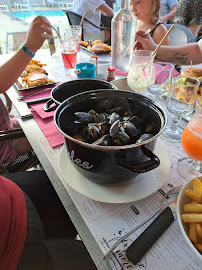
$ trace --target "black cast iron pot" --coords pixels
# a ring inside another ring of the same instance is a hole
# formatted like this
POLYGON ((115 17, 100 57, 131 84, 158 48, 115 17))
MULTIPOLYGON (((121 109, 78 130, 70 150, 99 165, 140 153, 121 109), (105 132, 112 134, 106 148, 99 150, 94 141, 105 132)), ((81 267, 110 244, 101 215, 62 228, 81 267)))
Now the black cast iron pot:
POLYGON ((47 101, 45 105, 44 106, 44 110, 45 112, 49 112, 55 110, 57 106, 63 102, 63 101, 72 96, 79 93, 91 90, 102 89, 116 89, 118 88, 111 83, 103 80, 91 79, 78 79, 80 80, 76 80, 68 81, 64 83, 58 85, 52 89, 51 94, 51 99, 47 101))
POLYGON ((157 104, 148 98, 130 91, 122 90, 93 90, 73 96, 62 103, 56 110, 54 118, 55 124, 59 131, 63 134, 67 153, 71 160, 74 167, 83 175, 89 179, 99 184, 106 184, 119 183, 131 179, 140 173, 143 173, 151 170, 159 166, 160 160, 153 152, 157 139, 165 129, 167 120, 164 110, 157 104), (87 112, 92 109, 99 113, 104 112, 106 108, 104 108, 106 105, 109 110, 109 108, 122 107, 124 111, 131 111, 132 114, 140 118, 140 126, 144 127, 149 123, 153 122, 155 124, 152 137, 140 143, 121 146, 102 146, 86 143, 73 138, 72 132, 74 123, 73 122, 77 119, 74 113, 80 111, 87 112))

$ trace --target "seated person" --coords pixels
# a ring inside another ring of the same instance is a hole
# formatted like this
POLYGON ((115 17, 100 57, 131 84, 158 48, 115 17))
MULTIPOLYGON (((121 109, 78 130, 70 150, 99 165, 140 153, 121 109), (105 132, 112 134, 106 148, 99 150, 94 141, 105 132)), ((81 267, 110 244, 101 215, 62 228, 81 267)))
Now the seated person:
POLYGON ((174 19, 174 23, 181 24, 189 28, 192 32, 195 38, 196 38, 201 27, 202 23, 202 5, 201 0, 180 0, 179 3, 178 7, 177 7, 174 19))
POLYGON ((77 234, 77 232, 45 172, 39 171, 21 172, 0 176, 0 268, 2 270, 14 269, 21 270, 52 270, 67 269, 76 270, 80 269, 87 270, 97 270, 94 264, 82 242, 73 240, 77 234))
POLYGON ((170 22, 167 22, 171 20, 175 18, 174 17, 178 4, 178 0, 160 0, 160 22, 163 23, 168 23, 170 22))
MULTIPOLYGON (((102 0, 76 0, 78 1, 74 1, 74 7, 73 9, 75 13, 77 13, 82 16, 86 12, 85 18, 87 19, 93 23, 98 26, 100 26, 101 22, 101 14, 106 16, 113 17, 114 13, 112 9, 102 0)), ((84 20, 83 25, 83 27, 84 41, 95 40, 100 40, 103 42, 107 42, 110 40, 111 34, 109 30, 105 30, 101 31, 100 29, 96 28, 95 27, 84 20)))
MULTIPOLYGON (((137 31, 141 31, 145 32, 150 29, 151 29, 150 34, 155 43, 158 44, 162 39, 166 33, 167 32, 167 28, 161 23, 160 24, 159 18, 160 0, 148 0, 142 1, 144 0, 137 2, 136 0, 132 0, 131 5, 131 10, 137 19, 137 31)), ((168 37, 164 40, 163 45, 169 45, 169 37, 168 37)), ((136 44, 134 49, 141 50, 141 46, 138 46, 138 44, 136 44)))
MULTIPOLYGON (((27 38, 24 44, 27 48, 27 52, 20 48, 7 62, 0 66, 0 93, 4 93, 11 87, 21 74, 27 65, 30 61, 37 50, 42 46, 44 41, 52 37, 52 33, 51 26, 48 20, 43 16, 37 16, 30 25, 28 33, 27 38)), ((8 162, 10 163, 15 161, 16 157, 22 155, 31 151, 31 146, 26 138, 22 138, 18 140, 0 143, 0 164, 3 163, 8 162)), ((16 128, 20 126, 16 118, 11 118, 8 113, 2 100, 0 98, 0 130, 6 130, 16 128)))

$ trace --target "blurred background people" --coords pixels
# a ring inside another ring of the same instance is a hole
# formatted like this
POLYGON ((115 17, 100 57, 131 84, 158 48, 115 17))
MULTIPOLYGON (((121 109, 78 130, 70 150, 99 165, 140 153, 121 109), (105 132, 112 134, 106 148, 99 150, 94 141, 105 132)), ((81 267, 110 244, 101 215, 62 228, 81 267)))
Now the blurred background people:
POLYGON ((200 0, 180 0, 179 3, 178 7, 177 7, 174 19, 174 23, 176 23, 184 25, 189 28, 192 32, 195 38, 196 38, 201 27, 202 23, 202 1, 200 0))
POLYGON ((178 4, 178 0, 160 0, 160 22, 163 23, 169 23, 170 20, 174 19, 174 17, 178 4))
MULTIPOLYGON (((73 11, 78 14, 82 16, 86 12, 85 18, 86 18, 93 23, 98 26, 100 26, 101 22, 101 15, 104 15, 109 17, 113 17, 114 15, 113 9, 108 6, 103 0, 78 0, 74 1, 73 11)), ((110 40, 111 36, 110 30, 105 30, 101 31, 100 29, 96 28, 84 20, 83 25, 83 29, 84 39, 85 41, 92 40, 100 40, 103 42, 107 42, 110 40)))
MULTIPOLYGON (((131 3, 131 10, 136 18, 137 18, 137 31, 142 31, 144 32, 150 29, 151 29, 150 34, 150 35, 156 44, 160 42, 167 31, 167 29, 159 20, 160 0, 146 0, 142 1, 132 0, 131 3)), ((164 40, 163 45, 169 45, 169 37, 168 37, 164 40)), ((136 44, 134 49, 140 50, 141 48, 140 44, 136 44)))

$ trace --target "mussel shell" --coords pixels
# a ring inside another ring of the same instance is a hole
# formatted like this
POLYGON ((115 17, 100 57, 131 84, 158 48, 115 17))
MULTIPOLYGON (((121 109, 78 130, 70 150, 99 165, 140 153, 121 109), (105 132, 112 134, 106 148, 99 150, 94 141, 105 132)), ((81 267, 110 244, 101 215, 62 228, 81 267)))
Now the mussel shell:
POLYGON ((109 133, 112 138, 116 138, 119 130, 120 128, 120 120, 119 119, 117 120, 112 124, 110 128, 109 133))
POLYGON ((79 121, 84 122, 92 122, 94 119, 92 115, 88 113, 84 112, 76 112, 74 113, 79 119, 79 121))
POLYGON ((96 141, 92 143, 98 145, 103 146, 107 146, 112 145, 112 139, 110 135, 108 134, 106 135, 105 135, 97 140, 98 141, 96 141))
POLYGON ((139 135, 139 133, 136 127, 129 121, 124 121, 122 125, 126 133, 131 137, 135 137, 139 135))

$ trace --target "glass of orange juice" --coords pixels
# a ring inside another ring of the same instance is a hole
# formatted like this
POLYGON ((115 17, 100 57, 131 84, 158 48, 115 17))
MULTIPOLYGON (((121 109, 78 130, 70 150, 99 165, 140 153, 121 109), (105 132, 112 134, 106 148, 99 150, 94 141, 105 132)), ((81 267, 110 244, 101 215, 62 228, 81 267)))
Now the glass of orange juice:
POLYGON ((194 178, 199 176, 202 175, 202 96, 197 99, 196 104, 196 109, 194 114, 192 118, 183 131, 181 138, 181 143, 183 148, 186 153, 190 158, 186 158, 182 159, 178 162, 178 170, 181 176, 186 179, 194 178))

